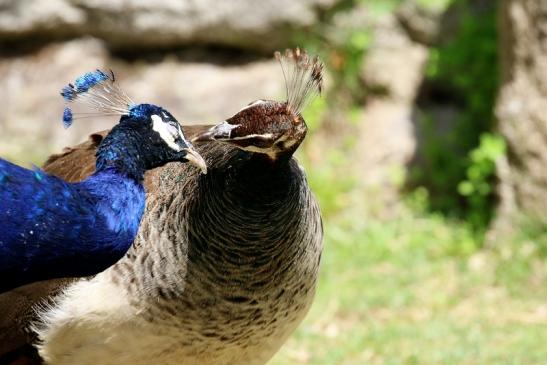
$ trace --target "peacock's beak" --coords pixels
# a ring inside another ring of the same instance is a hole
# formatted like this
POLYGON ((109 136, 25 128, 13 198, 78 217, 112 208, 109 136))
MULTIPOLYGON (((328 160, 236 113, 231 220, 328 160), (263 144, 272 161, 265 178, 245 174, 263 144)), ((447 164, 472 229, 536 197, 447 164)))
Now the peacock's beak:
POLYGON ((207 174, 207 165, 205 161, 202 157, 194 148, 191 147, 187 148, 183 148, 186 153, 185 159, 192 164, 199 168, 203 174, 207 174))

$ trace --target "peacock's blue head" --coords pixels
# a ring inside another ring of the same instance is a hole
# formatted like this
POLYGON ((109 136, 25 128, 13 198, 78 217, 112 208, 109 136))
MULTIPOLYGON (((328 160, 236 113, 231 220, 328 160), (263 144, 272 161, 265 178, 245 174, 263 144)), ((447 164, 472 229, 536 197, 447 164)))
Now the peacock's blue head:
POLYGON ((205 161, 186 139, 179 123, 168 111, 159 106, 151 104, 135 104, 115 83, 115 78, 113 73, 108 74, 100 70, 85 74, 62 89, 61 94, 67 103, 74 103, 80 101, 91 107, 96 112, 88 113, 75 113, 68 105, 63 112, 63 123, 68 128, 76 118, 94 117, 100 115, 121 115, 119 124, 115 126, 100 146, 98 154, 107 164, 114 161, 123 159, 123 149, 118 146, 124 146, 126 152, 135 151, 135 158, 141 159, 146 169, 157 167, 172 161, 190 162, 200 168, 204 174, 207 171, 205 161))
POLYGON ((170 112, 161 107, 151 104, 138 104, 130 107, 128 115, 122 117, 118 126, 124 129, 128 128, 134 132, 127 131, 127 133, 132 133, 137 132, 141 140, 146 142, 141 147, 150 160, 153 168, 162 165, 167 162, 176 161, 189 162, 195 165, 201 169, 203 173, 207 173, 206 163, 192 145, 186 138, 179 123, 170 112))

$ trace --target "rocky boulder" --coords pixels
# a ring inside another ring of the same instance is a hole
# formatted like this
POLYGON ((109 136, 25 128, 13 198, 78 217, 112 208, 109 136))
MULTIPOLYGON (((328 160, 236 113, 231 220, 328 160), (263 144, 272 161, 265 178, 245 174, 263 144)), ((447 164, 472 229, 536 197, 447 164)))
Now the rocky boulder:
POLYGON ((508 159, 499 163, 498 174, 500 181, 501 206, 499 213, 498 226, 514 226, 515 214, 520 213, 546 224, 547 193, 547 52, 547 4, 544 0, 505 0, 500 27, 502 35, 502 85, 496 111, 500 131, 507 141, 508 159))
POLYGON ((220 1, 204 0, 199 1, 185 0, 153 1, 131 0, 0 0, 0 40, 41 39, 62 39, 87 35, 99 38, 112 47, 125 49, 146 48, 163 48, 184 45, 196 45, 211 44, 250 49, 269 52, 278 48, 284 48, 294 37, 294 33, 310 27, 318 21, 320 12, 333 6, 338 0, 264 0, 259 2, 251 0, 220 1))

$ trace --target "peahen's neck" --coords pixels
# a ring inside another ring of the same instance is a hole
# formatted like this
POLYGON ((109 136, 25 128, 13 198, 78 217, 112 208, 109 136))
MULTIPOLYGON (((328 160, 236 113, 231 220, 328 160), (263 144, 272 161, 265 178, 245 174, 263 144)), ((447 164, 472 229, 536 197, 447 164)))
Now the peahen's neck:
POLYGON ((292 157, 292 155, 281 155, 273 160, 268 156, 260 153, 250 153, 242 151, 238 153, 244 155, 243 159, 239 165, 236 164, 229 177, 234 182, 228 183, 235 187, 240 187, 239 192, 245 194, 249 191, 259 195, 261 201, 268 202, 271 200, 276 201, 281 197, 285 198, 289 195, 295 193, 300 185, 302 175, 297 163, 292 157))
MULTIPOLYGON (((237 272, 241 272, 240 265, 244 262, 249 265, 252 273, 260 262, 270 265, 269 258, 283 256, 287 260, 298 251, 299 247, 291 247, 290 240, 278 239, 282 237, 289 237, 300 234, 297 230, 303 215, 298 213, 307 208, 303 203, 307 198, 308 191, 305 187, 305 178, 296 161, 263 161, 263 156, 240 151, 235 154, 216 169, 214 161, 208 175, 201 178, 199 203, 204 209, 196 212, 196 216, 189 217, 191 237, 194 225, 201 230, 208 230, 215 226, 216 235, 206 238, 207 246, 195 245, 192 250, 199 255, 209 252, 214 257, 216 252, 236 258, 233 269, 237 272), (213 247, 219 251, 209 250, 213 247), (244 232, 240 227, 246 227, 244 232)), ((191 238, 200 242, 199 234, 191 238)))
POLYGON ((145 170, 151 163, 144 143, 142 143, 143 138, 137 131, 126 128, 122 125, 117 125, 105 138, 100 145, 96 154, 96 171, 99 172, 106 170, 113 170, 120 174, 139 182, 143 182, 145 170))

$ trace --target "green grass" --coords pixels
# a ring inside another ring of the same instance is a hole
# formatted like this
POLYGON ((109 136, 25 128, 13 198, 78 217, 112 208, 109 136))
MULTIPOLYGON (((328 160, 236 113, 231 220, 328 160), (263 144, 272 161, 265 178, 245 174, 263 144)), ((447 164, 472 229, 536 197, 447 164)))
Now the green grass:
POLYGON ((482 248, 481 239, 464 223, 449 220, 440 215, 427 213, 423 206, 428 198, 419 192, 390 220, 367 218, 361 192, 355 184, 348 184, 348 178, 342 179, 336 165, 328 163, 326 168, 311 170, 310 183, 318 195, 325 212, 325 246, 320 280, 315 302, 307 318, 270 364, 342 364, 346 365, 377 364, 547 364, 547 261, 544 254, 545 235, 538 241, 525 236, 497 243, 495 248, 482 248))
POLYGON ((320 282, 315 302, 306 320, 271 363, 276 364, 522 364, 547 364, 547 310, 546 261, 537 255, 532 243, 516 243, 497 250, 479 250, 470 255, 453 253, 462 240, 472 239, 466 229, 437 217, 420 217, 404 215, 391 222, 368 221, 355 215, 326 222, 326 237, 320 282))

